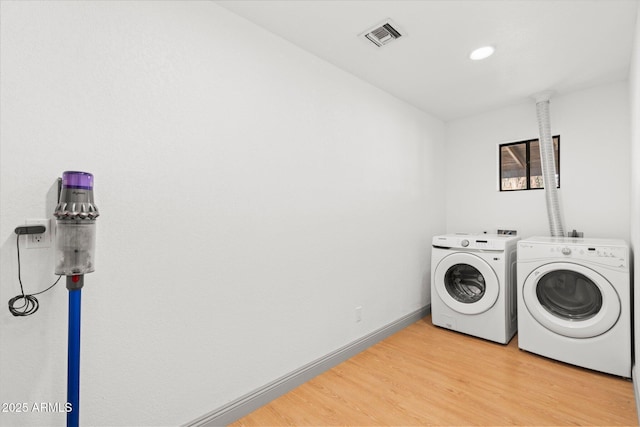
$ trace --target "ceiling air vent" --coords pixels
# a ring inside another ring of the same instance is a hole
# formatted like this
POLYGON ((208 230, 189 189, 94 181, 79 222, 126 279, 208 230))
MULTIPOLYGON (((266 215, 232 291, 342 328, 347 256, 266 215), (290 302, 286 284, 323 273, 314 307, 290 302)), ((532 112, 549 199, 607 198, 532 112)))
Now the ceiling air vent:
POLYGON ((367 39, 377 46, 381 47, 401 37, 402 35, 398 30, 397 24, 392 24, 390 20, 387 20, 380 24, 368 30, 361 34, 367 39))

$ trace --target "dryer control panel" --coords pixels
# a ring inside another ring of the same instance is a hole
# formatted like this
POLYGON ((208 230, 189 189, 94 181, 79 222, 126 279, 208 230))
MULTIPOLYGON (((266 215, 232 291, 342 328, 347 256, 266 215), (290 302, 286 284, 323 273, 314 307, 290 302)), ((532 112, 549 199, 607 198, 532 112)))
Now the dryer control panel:
POLYGON ((567 239, 563 241, 556 239, 553 241, 533 240, 533 238, 520 241, 518 244, 518 260, 521 261, 545 259, 562 260, 560 259, 587 261, 607 266, 624 269, 628 268, 628 248, 623 241, 615 241, 592 239, 567 239))

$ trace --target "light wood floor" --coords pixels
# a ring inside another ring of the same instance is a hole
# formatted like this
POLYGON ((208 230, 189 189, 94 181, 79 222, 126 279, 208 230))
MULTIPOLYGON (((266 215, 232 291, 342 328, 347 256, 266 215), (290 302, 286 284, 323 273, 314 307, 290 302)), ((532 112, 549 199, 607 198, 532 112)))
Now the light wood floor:
POLYGON ((516 337, 505 346, 436 327, 431 324, 430 317, 426 317, 266 405, 236 422, 231 426, 320 426, 339 425, 362 426, 399 425, 501 425, 591 425, 638 425, 632 381, 591 371, 554 361, 519 350, 516 337))

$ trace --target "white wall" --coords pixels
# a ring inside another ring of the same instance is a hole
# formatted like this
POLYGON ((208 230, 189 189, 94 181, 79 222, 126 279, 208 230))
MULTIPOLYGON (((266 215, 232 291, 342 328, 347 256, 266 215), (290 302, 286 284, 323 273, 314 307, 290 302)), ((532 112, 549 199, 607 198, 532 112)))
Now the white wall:
POLYGON ((640 238, 640 75, 640 7, 637 12, 635 38, 630 69, 630 92, 631 130, 631 191, 630 195, 631 203, 631 219, 630 223, 631 233, 631 246, 634 253, 634 329, 635 333, 634 342, 634 383, 636 390, 636 402, 640 396, 640 382, 637 376, 638 362, 640 355, 640 285, 640 238))
MULTIPOLYGON (((427 304, 431 236, 445 231, 443 178, 444 124, 208 2, 150 1, 106 2, 2 2, 1 7, 0 274, 0 299, 4 303, 18 292, 14 228, 28 218, 51 217, 55 196, 54 181, 65 169, 94 172, 96 200, 99 207, 96 272, 87 276, 83 293, 81 423, 85 425, 173 425, 185 423, 427 304), (363 321, 355 323, 354 307, 363 306, 363 321)), ((40 297, 41 309, 29 318, 13 318, 4 307, 0 312, 0 402, 64 402, 66 398, 66 290, 62 284, 40 297)), ((54 279, 51 250, 22 250, 23 277, 28 294, 42 289, 54 279)), ((56 413, 0 414, 0 425, 62 425, 65 415, 56 413)))
MULTIPOLYGON (((619 238, 629 241, 629 173, 629 91, 627 82, 621 82, 552 98, 550 108, 552 134, 561 136, 560 170, 561 176, 560 200, 567 230, 577 229, 584 232, 585 237, 619 238)), ((549 234, 544 191, 540 190, 511 192, 498 192, 498 144, 539 137, 534 101, 450 122, 446 124, 447 140, 447 232, 495 232, 499 228, 516 229, 522 238, 549 234)))

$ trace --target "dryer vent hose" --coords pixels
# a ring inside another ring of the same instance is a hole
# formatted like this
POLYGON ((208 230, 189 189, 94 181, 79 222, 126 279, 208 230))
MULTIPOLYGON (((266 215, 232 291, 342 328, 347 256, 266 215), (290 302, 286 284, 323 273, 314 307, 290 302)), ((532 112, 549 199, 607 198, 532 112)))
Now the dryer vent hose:
POLYGON ((550 93, 544 93, 536 96, 536 105, 539 133, 539 142, 540 154, 548 217, 551 236, 556 237, 560 237, 565 235, 558 194, 556 180, 556 168, 553 143, 551 133, 549 107, 549 103, 550 93))

